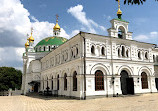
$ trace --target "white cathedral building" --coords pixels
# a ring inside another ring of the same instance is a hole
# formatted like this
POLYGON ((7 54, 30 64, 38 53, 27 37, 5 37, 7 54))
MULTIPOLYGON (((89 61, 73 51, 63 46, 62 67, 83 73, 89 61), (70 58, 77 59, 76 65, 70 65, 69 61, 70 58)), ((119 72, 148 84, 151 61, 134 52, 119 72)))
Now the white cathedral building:
POLYGON ((132 32, 129 32, 128 27, 129 22, 125 21, 121 18, 122 13, 119 6, 118 13, 117 11, 118 18, 110 20, 112 27, 108 29, 109 36, 105 36, 89 33, 81 32, 76 35, 68 40, 64 37, 60 37, 60 27, 58 24, 58 18, 56 24, 53 29, 54 36, 46 38, 42 40, 35 46, 33 46, 34 40, 31 32, 31 36, 25 45, 26 51, 23 55, 23 68, 22 87, 22 91, 24 95, 30 92, 42 92, 46 91, 49 86, 49 91, 55 92, 61 96, 76 97, 74 98, 84 99, 89 97, 100 96, 111 96, 132 94, 147 93, 157 92, 156 83, 157 83, 158 67, 156 63, 158 62, 158 49, 155 44, 146 43, 133 40, 132 37, 132 32))

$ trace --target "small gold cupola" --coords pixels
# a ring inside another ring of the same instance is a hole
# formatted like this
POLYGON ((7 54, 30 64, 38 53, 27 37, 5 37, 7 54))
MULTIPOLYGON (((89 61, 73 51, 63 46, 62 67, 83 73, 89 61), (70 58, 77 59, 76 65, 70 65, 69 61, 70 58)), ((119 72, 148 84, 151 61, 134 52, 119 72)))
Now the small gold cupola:
POLYGON ((120 9, 120 0, 118 0, 118 8, 117 15, 119 19, 121 19, 122 11, 120 9))
POLYGON ((29 42, 34 42, 34 39, 32 35, 33 31, 33 28, 31 28, 31 35, 28 39, 29 42))
POLYGON ((56 30, 60 30, 60 26, 58 24, 58 17, 60 16, 56 15, 56 24, 53 29, 56 30))
POLYGON ((25 44, 25 48, 29 47, 29 43, 28 40, 25 44))
POLYGON ((56 24, 53 29, 53 33, 55 37, 56 36, 59 37, 60 35, 60 26, 58 24, 58 17, 60 16, 56 15, 56 24))

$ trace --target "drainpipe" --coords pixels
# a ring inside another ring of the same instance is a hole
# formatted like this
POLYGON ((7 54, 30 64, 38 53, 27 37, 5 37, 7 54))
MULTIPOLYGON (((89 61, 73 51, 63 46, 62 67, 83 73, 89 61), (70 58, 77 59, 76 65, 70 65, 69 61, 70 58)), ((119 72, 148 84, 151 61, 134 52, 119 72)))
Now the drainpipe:
POLYGON ((114 74, 113 69, 113 59, 112 52, 113 54, 112 47, 112 39, 111 41, 112 37, 110 37, 111 50, 111 63, 112 75, 112 79, 111 77, 113 88, 113 97, 115 97, 115 93, 114 82, 114 75, 113 72, 114 74))
POLYGON ((82 32, 80 30, 80 35, 83 39, 84 45, 84 54, 83 58, 84 66, 84 100, 86 100, 86 63, 85 59, 86 55, 86 49, 85 42, 85 38, 86 37, 82 36, 82 32))
POLYGON ((149 79, 150 91, 152 94, 152 88, 151 81, 152 83, 151 78, 153 76, 149 75, 149 79))

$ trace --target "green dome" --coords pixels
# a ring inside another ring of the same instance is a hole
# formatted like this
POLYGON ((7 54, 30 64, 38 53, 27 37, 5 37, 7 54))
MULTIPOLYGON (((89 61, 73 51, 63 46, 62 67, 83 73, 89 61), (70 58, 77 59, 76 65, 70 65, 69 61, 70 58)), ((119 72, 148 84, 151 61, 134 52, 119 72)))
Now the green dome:
POLYGON ((67 39, 62 37, 49 37, 47 38, 46 38, 40 41, 36 46, 36 47, 40 46, 44 46, 53 45, 58 46, 62 44, 67 41, 67 39))

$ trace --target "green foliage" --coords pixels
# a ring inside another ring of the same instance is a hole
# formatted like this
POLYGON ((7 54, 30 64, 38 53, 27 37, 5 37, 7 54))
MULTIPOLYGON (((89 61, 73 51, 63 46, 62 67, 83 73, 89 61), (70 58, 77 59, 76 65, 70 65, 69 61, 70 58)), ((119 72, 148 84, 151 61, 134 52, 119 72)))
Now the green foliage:
MULTIPOLYGON (((139 5, 144 3, 145 2, 147 1, 145 0, 124 0, 124 4, 128 3, 128 5, 130 4, 134 5, 132 4, 138 4, 139 5)), ((158 1, 158 0, 154 0, 157 1, 158 1)), ((119 0, 115 0, 117 1, 119 0)))
POLYGON ((16 68, 8 67, 0 67, 0 91, 9 90, 7 89, 12 88, 14 91, 15 87, 16 89, 20 89, 21 88, 22 78, 22 72, 19 70, 14 69, 16 68))

